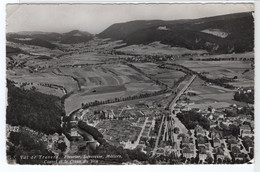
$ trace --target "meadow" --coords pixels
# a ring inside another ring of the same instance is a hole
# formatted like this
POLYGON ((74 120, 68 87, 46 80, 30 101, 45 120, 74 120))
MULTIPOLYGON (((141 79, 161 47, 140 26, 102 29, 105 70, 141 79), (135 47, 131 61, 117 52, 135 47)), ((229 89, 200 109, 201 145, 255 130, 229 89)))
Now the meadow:
POLYGON ((178 79, 185 76, 185 73, 181 72, 182 71, 177 71, 168 69, 164 69, 157 67, 160 65, 153 63, 134 63, 133 65, 142 70, 142 71, 155 79, 160 81, 171 87, 175 86, 174 85, 174 82, 178 81, 178 79))
POLYGON ((250 61, 205 61, 181 60, 176 62, 177 63, 188 68, 189 68, 194 71, 199 72, 204 75, 208 78, 213 79, 226 78, 231 79, 235 79, 231 82, 229 82, 230 85, 246 87, 253 87, 254 85, 254 69, 252 69, 252 62, 250 61))
POLYGON ((153 42, 147 45, 141 45, 143 44, 137 45, 131 45, 118 49, 117 50, 117 51, 126 53, 126 54, 145 55, 175 55, 192 54, 200 54, 207 53, 207 51, 203 50, 190 50, 186 48, 178 47, 171 47, 170 45, 166 45, 161 43, 158 41, 157 42, 153 42))
POLYGON ((65 100, 65 109, 67 113, 69 113, 76 109, 80 107, 82 103, 87 103, 96 101, 103 101, 112 99, 117 98, 121 98, 136 95, 143 93, 159 91, 161 88, 149 79, 126 65, 104 64, 106 65, 93 65, 79 68, 75 67, 59 67, 59 73, 64 75, 68 75, 73 77, 77 79, 81 88, 72 95, 65 100))
POLYGON ((241 105, 245 103, 238 102, 234 100, 233 99, 233 98, 235 91, 221 87, 215 85, 207 84, 202 80, 198 78, 196 78, 190 86, 187 92, 191 92, 196 93, 196 95, 188 97, 190 102, 191 102, 195 103, 188 106, 191 108, 195 108, 206 109, 210 106, 214 108, 221 108, 228 107, 231 105, 236 104, 241 105))

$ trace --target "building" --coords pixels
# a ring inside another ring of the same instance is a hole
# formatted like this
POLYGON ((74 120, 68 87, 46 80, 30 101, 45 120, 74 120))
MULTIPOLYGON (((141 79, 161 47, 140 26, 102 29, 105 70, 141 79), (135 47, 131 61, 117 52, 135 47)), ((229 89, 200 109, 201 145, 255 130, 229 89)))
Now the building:
POLYGON ((207 135, 207 131, 203 129, 200 125, 196 125, 195 129, 194 129, 197 136, 199 135, 206 136, 207 135))
POLYGON ((223 161, 225 158, 224 154, 217 154, 216 157, 217 160, 220 159, 223 161))
POLYGON ((188 158, 193 158, 191 157, 195 158, 195 156, 194 151, 190 150, 190 148, 186 147, 185 147, 182 149, 183 157, 188 158))
POLYGON ((216 138, 215 138, 211 141, 213 141, 213 147, 221 147, 221 144, 220 139, 216 138))
POLYGON ((251 130, 251 129, 249 125, 242 125, 240 128, 240 134, 242 137, 242 138, 246 136, 251 137, 254 135, 251 130))
POLYGON ((222 133, 222 132, 214 128, 212 128, 209 130, 210 134, 210 138, 212 139, 217 138, 218 139, 222 139, 223 138, 222 133))

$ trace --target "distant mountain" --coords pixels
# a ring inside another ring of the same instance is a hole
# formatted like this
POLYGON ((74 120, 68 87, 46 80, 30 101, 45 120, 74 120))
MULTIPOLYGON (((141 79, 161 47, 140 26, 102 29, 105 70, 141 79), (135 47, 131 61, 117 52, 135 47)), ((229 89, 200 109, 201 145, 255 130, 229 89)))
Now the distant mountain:
POLYGON ((93 37, 90 33, 77 30, 75 30, 65 33, 46 32, 32 31, 27 31, 15 33, 7 33, 6 38, 7 36, 7 41, 25 44, 39 46, 52 49, 59 47, 55 44, 51 42, 53 41, 58 42, 66 44, 71 44, 78 43, 87 42, 93 38, 93 37))
POLYGON ((29 35, 14 33, 10 33, 6 35, 6 37, 7 41, 12 42, 24 44, 30 45, 39 46, 51 49, 54 49, 58 47, 58 46, 50 42, 50 40, 56 39, 56 36, 50 37, 50 34, 43 34, 29 35))
POLYGON ((77 30, 72 30, 74 31, 71 31, 67 33, 62 34, 61 41, 61 43, 68 44, 78 43, 87 42, 93 38, 92 34, 90 34, 90 33, 77 30))
POLYGON ((156 20, 146 21, 142 20, 136 21, 129 21, 131 22, 113 24, 105 30, 96 36, 103 38, 109 38, 118 40, 122 40, 129 45, 134 44, 148 44, 155 41, 161 41, 161 43, 167 44, 176 47, 183 47, 194 50, 199 49, 204 49, 212 53, 232 53, 234 52, 239 53, 254 50, 254 19, 251 12, 246 12, 244 13, 239 13, 205 18, 197 19, 168 21, 156 20))

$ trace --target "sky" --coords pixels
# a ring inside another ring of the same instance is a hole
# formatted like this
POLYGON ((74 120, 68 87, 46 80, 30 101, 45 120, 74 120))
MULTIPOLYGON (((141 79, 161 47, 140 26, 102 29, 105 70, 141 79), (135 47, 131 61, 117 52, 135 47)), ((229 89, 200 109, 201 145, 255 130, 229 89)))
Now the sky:
POLYGON ((27 4, 14 4, 6 6, 6 32, 33 31, 56 32, 62 33, 67 32, 75 29, 89 32, 93 34, 96 34, 101 32, 114 23, 119 23, 134 20, 149 20, 156 19, 165 20, 188 19, 192 19, 212 16, 249 11, 253 11, 255 7, 251 4, 137 4, 139 5, 131 4, 117 5, 109 4, 111 5, 93 4, 61 4, 63 5, 55 4, 35 4, 31 5, 27 4))

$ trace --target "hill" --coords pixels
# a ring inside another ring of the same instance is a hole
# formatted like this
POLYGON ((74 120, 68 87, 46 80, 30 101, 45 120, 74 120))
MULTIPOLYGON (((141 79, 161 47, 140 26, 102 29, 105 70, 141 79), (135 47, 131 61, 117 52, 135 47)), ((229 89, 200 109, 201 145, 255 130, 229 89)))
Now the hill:
POLYGON ((67 33, 62 34, 62 36, 60 40, 61 43, 67 44, 71 44, 78 43, 87 42, 93 38, 93 37, 90 33, 77 30, 72 30, 74 31, 71 31, 67 33))
POLYGON ((56 132, 61 133, 61 116, 65 115, 64 108, 59 97, 48 95, 32 90, 24 90, 15 86, 12 81, 7 80, 8 96, 8 103, 6 117, 6 123, 11 125, 18 126, 16 125, 22 126, 26 126, 34 130, 46 133, 47 134, 52 134, 56 132))
POLYGON ((159 41, 164 44, 170 45, 174 47, 182 47, 194 50, 199 49, 204 49, 211 53, 240 53, 253 50, 254 46, 254 19, 251 12, 244 13, 239 13, 205 18, 197 19, 169 21, 156 20, 146 21, 142 20, 136 21, 129 21, 131 22, 113 24, 105 30, 96 36, 103 38, 109 38, 118 40, 122 40, 129 45, 136 44, 148 44, 152 42, 159 41))
POLYGON ((10 46, 6 46, 6 54, 7 56, 12 55, 16 55, 22 53, 26 54, 24 51, 19 48, 12 47, 10 46))
POLYGON ((58 47, 55 43, 52 42, 58 42, 66 44, 71 44, 78 43, 87 42, 93 38, 93 37, 90 33, 77 30, 74 30, 66 33, 44 32, 34 31, 27 31, 15 33, 7 33, 6 37, 7 41, 24 44, 31 45, 39 46, 51 49, 59 48, 58 47))
POLYGON ((7 34, 6 39, 8 40, 6 41, 13 42, 23 44, 30 45, 39 46, 51 49, 54 49, 58 47, 58 46, 50 42, 49 41, 46 36, 42 36, 43 38, 38 37, 40 36, 34 35, 20 35, 16 33, 11 33, 13 34, 7 34))

